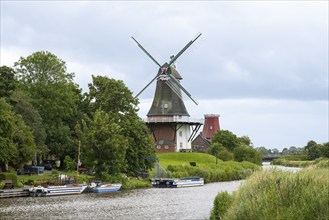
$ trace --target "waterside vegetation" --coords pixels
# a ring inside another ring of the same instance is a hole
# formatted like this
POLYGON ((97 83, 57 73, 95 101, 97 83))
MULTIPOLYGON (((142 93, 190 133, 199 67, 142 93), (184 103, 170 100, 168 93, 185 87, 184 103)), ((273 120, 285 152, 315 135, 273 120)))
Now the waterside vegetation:
POLYGON ((234 220, 235 219, 290 219, 329 219, 329 164, 329 159, 318 160, 318 163, 295 173, 283 171, 276 169, 270 169, 257 172, 250 176, 244 184, 231 196, 226 192, 219 193, 215 199, 214 204, 211 214, 211 220, 224 219, 234 220))
POLYGON ((201 153, 162 153, 157 155, 160 160, 160 165, 165 168, 166 168, 169 176, 174 178, 191 177, 200 177, 204 178, 205 183, 214 182, 237 180, 244 179, 250 175, 255 171, 261 169, 261 167, 257 165, 250 162, 245 161, 241 162, 231 161, 224 161, 217 159, 213 155, 201 153))

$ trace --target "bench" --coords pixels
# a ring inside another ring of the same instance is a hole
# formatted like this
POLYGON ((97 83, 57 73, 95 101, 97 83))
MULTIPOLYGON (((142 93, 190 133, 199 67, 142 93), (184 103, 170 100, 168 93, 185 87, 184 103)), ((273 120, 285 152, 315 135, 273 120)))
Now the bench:
POLYGON ((13 184, 12 180, 3 180, 1 181, 5 184, 5 188, 8 189, 13 189, 14 188, 14 184, 13 184))

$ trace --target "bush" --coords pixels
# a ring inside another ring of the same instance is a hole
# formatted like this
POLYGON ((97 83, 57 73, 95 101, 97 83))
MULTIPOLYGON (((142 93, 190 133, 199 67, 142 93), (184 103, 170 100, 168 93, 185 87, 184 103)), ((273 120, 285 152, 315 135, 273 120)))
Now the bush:
POLYGON ((65 168, 66 170, 71 171, 76 169, 77 168, 77 164, 70 156, 66 156, 64 160, 65 168))
POLYGON ((218 194, 215 198, 213 207, 211 211, 210 220, 220 220, 226 212, 230 206, 232 202, 232 196, 227 193, 229 192, 226 191, 224 192, 218 193, 218 194))
POLYGON ((226 161, 233 160, 234 158, 233 153, 229 152, 226 148, 220 148, 219 152, 218 153, 218 158, 222 160, 222 161, 226 161))
POLYGON ((18 184, 19 182, 18 183, 18 178, 16 174, 14 173, 13 173, 4 172, 0 173, 0 181, 5 180, 12 180, 12 182, 15 188, 16 187, 20 187, 22 186, 18 184))
POLYGON ((0 189, 4 189, 5 185, 3 182, 0 182, 0 189))

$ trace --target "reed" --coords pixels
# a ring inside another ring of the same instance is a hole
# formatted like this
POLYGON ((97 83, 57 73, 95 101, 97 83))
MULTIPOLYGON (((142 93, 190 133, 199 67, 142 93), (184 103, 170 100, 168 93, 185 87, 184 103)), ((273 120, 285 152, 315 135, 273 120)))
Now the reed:
MULTIPOLYGON (((305 220, 312 219, 329 219, 329 171, 326 163, 322 162, 320 166, 312 166, 295 173, 273 169, 256 172, 248 178, 246 182, 232 195, 232 203, 227 209, 221 210, 221 213, 210 219, 226 219, 230 220, 239 219, 291 219, 305 220)), ((216 199, 221 199, 222 195, 218 195, 216 199)))

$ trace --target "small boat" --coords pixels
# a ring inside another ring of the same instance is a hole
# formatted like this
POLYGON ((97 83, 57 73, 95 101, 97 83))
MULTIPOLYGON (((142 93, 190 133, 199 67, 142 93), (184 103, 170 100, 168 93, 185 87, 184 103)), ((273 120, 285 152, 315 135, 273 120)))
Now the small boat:
POLYGON ((100 185, 92 186, 91 185, 92 191, 93 192, 97 193, 112 192, 119 191, 122 185, 123 184, 98 184, 100 185))
POLYGON ((30 195, 31 196, 33 197, 38 196, 38 197, 43 196, 49 196, 62 195, 81 194, 87 187, 87 185, 65 185, 63 186, 55 186, 41 187, 43 186, 32 187, 29 189, 30 195))
POLYGON ((203 186, 204 184, 204 178, 194 177, 192 178, 159 178, 150 180, 152 181, 153 188, 154 187, 158 187, 163 188, 161 187, 168 188, 177 188, 184 187, 203 186))

